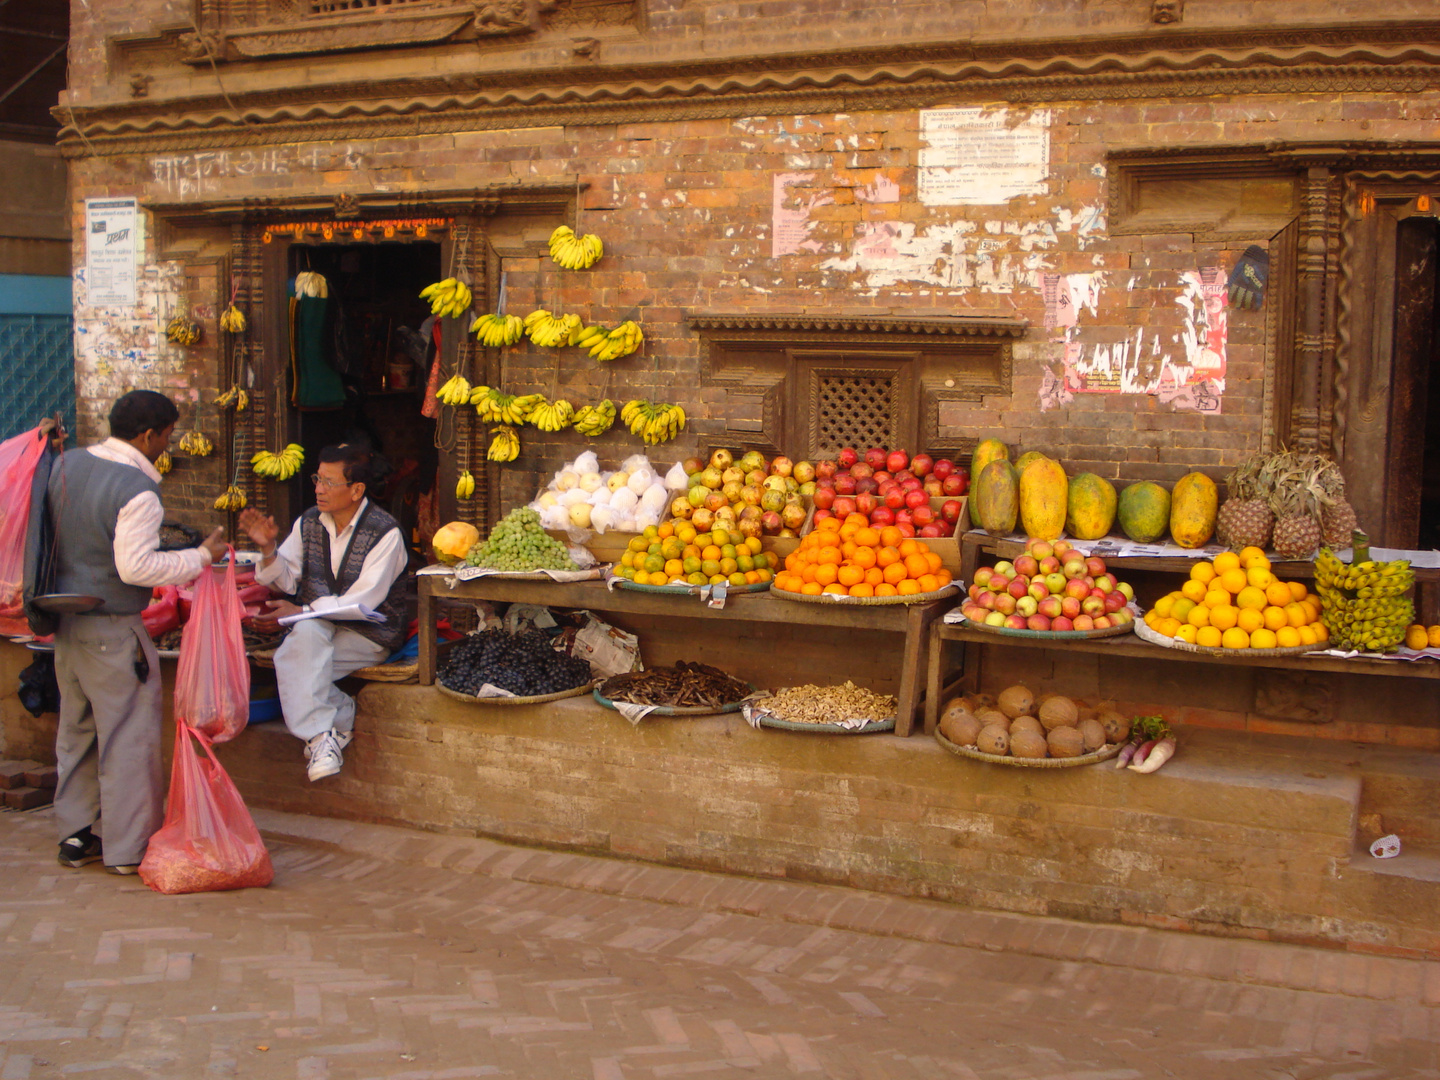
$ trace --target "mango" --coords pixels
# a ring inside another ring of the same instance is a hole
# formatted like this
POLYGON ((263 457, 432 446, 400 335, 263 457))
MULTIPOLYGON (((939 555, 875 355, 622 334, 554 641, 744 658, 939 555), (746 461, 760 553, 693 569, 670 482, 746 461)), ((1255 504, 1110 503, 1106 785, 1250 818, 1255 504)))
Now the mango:
POLYGON ((1171 494, 1170 529, 1172 537, 1179 546, 1192 549, 1201 547, 1210 540, 1214 533, 1218 507, 1218 492, 1214 481, 1204 474, 1196 472, 1188 474, 1176 483, 1171 494))
POLYGON ((1027 536, 1046 541, 1058 539, 1064 530, 1067 518, 1068 496, 1068 481, 1063 467, 1057 462, 1041 456, 1031 461, 1019 475, 1019 515, 1022 529, 1027 536))
POLYGON ((1127 485, 1118 495, 1117 516, 1121 529, 1128 538, 1138 543, 1151 543, 1164 536, 1169 526, 1171 510, 1171 494, 1156 482, 1144 481, 1127 485))
POLYGON ((1103 478, 1089 472, 1080 474, 1070 479, 1066 516, 1066 531, 1074 538, 1086 540, 1099 539, 1108 535, 1114 523, 1117 506, 1117 494, 1114 487, 1103 478))
POLYGON ((997 438, 989 438, 980 441, 976 448, 972 457, 970 473, 972 486, 989 463, 998 459, 1010 460, 1010 448, 1001 440, 997 438))
POLYGON ((991 461, 973 481, 970 493, 972 515, 982 528, 993 535, 1004 536, 1014 532, 1018 515, 1019 499, 1019 478, 1009 460, 1004 457, 991 461))

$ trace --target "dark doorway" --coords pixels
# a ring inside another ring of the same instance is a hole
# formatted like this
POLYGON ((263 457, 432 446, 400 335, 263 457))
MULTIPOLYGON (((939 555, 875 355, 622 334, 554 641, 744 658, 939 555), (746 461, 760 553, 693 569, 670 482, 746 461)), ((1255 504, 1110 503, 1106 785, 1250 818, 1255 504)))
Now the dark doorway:
POLYGON ((297 273, 320 273, 325 279, 328 297, 319 316, 301 324, 291 310, 288 385, 298 441, 306 451, 306 465, 293 498, 299 511, 315 503, 311 476, 321 448, 336 443, 366 441, 389 461, 392 472, 369 494, 399 520, 407 539, 414 535, 420 497, 434 487, 438 463, 434 421, 422 415, 429 353, 420 332, 430 314, 428 303, 417 296, 423 287, 441 278, 442 253, 439 242, 407 242, 294 244, 289 248, 286 275, 292 294, 297 273), (297 326, 304 328, 304 340, 297 333, 297 326))
POLYGON ((1440 331, 1440 222, 1431 217, 1408 217, 1397 222, 1396 247, 1395 302, 1390 405, 1391 454, 1387 479, 1391 486, 1389 546, 1427 549, 1440 548, 1440 331))

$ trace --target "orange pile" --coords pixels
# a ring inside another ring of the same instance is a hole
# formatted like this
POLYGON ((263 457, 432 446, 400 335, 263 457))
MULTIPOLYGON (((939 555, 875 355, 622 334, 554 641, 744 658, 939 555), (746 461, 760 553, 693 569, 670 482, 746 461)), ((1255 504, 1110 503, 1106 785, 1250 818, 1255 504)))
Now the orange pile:
POLYGON ((772 588, 808 595, 828 593, 858 597, 887 597, 934 592, 951 583, 952 574, 942 566, 942 559, 922 541, 905 537, 897 527, 872 528, 865 515, 856 513, 843 520, 829 517, 802 538, 797 549, 785 558, 784 569, 776 575, 772 588))

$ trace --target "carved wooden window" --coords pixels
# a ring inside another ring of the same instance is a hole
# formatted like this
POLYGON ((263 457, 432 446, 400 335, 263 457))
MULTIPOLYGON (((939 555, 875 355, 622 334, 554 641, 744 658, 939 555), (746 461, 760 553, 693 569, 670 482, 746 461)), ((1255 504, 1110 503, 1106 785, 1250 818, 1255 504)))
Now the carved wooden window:
POLYGON ((894 412, 897 401, 894 376, 888 375, 865 375, 857 376, 835 373, 817 377, 815 420, 818 445, 829 450, 849 446, 888 446, 894 444, 898 429, 894 412))

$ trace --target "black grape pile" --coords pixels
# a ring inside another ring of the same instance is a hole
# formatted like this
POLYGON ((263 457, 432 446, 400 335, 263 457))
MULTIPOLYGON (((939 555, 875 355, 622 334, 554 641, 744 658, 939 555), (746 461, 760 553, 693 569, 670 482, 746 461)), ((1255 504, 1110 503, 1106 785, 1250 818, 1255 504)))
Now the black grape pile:
POLYGON ((532 630, 515 635, 494 628, 467 637, 450 648, 445 664, 438 672, 439 680, 446 688, 463 694, 476 695, 483 684, 489 683, 523 698, 563 692, 589 683, 592 678, 589 662, 554 651, 548 635, 532 630))

